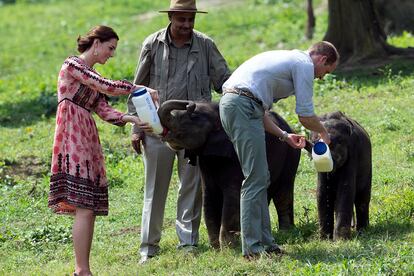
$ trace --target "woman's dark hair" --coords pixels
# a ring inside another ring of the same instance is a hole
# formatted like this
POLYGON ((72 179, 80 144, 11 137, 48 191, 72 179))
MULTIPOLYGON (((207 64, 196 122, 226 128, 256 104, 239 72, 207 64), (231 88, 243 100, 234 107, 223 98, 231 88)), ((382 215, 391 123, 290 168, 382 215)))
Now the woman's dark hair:
POLYGON ((77 40, 78 48, 77 48, 80 53, 82 53, 89 49, 92 45, 95 39, 99 39, 100 42, 105 42, 115 38, 115 39, 119 40, 119 38, 116 32, 110 27, 102 25, 98 25, 89 30, 87 34, 83 36, 79 36, 77 40))

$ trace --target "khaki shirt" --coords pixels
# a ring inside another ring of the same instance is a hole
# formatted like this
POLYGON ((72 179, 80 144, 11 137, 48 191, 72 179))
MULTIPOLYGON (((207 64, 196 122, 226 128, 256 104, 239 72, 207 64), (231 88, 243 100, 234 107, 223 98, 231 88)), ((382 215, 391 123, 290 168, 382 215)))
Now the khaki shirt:
MULTIPOLYGON (((207 36, 199 32, 194 30, 188 55, 186 72, 187 74, 187 98, 177 100, 211 101, 211 89, 213 88, 216 92, 221 93, 222 85, 230 77, 230 71, 225 60, 217 48, 213 40, 207 36)), ((134 79, 134 83, 147 86, 154 89, 158 90, 161 104, 168 99, 171 99, 168 94, 168 83, 174 83, 168 79, 176 77, 169 72, 170 45, 168 35, 169 26, 147 37, 144 41, 134 79)), ((137 115, 134 107, 130 98, 128 100, 128 113, 131 115, 137 115)), ((133 127, 133 133, 137 133, 138 129, 133 127)))

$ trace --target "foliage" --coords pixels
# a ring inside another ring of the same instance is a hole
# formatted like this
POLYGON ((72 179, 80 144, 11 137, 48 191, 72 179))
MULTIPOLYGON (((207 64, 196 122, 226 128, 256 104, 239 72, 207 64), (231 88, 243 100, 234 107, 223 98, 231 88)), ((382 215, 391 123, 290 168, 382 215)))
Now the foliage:
MULTIPOLYGON (((336 242, 319 240, 316 204, 316 175, 308 156, 303 153, 295 184, 295 228, 287 231, 278 231, 275 208, 270 206, 274 237, 287 253, 281 258, 263 258, 255 262, 245 262, 240 255, 240 248, 216 251, 209 247, 205 224, 201 225, 199 254, 191 257, 176 250, 177 240, 175 232, 176 198, 179 177, 174 173, 168 197, 161 243, 161 254, 145 266, 137 266, 144 180, 143 160, 134 153, 130 145, 129 127, 118 128, 96 119, 106 160, 107 173, 110 184, 110 216, 97 219, 91 259, 92 270, 98 275, 348 275, 406 275, 414 272, 414 165, 413 108, 414 67, 411 61, 399 62, 381 68, 333 74, 315 84, 314 102, 318 113, 340 110, 360 122, 370 134, 373 146, 373 184, 370 214, 370 227, 363 233, 353 232, 353 240, 336 242)), ((113 26, 120 36, 116 59, 111 59, 106 66, 97 66, 97 70, 107 77, 132 80, 141 43, 145 37, 168 23, 167 15, 155 12, 169 5, 166 0, 120 0, 80 1, 44 0, 40 1, 20 0, 0 7, 0 35, 4 38, 0 46, 0 235, 0 275, 71 275, 74 265, 72 244, 70 240, 72 217, 54 215, 47 207, 50 161, 55 123, 54 113, 56 109, 56 75, 65 57, 74 54, 76 37, 98 23, 113 26)), ((214 39, 232 69, 254 54, 265 50, 292 48, 306 49, 311 42, 305 39, 305 0, 233 0, 220 2, 218 7, 207 6, 208 15, 197 15, 196 28, 214 39)), ((287 119, 297 132, 306 133, 294 112, 294 97, 276 103, 273 109, 287 119)), ((317 20, 315 39, 321 39, 325 33, 327 16, 325 1, 319 0, 314 3, 317 20)), ((389 42, 400 47, 414 46, 412 34, 405 33, 401 36, 389 37, 389 42)), ((111 102, 118 110, 125 110, 126 97, 112 98, 111 102)), ((219 95, 215 94, 214 99, 219 100, 219 95)))
POLYGON ((26 233, 26 235, 24 238, 24 242, 37 249, 43 245, 48 243, 52 243, 63 244, 71 242, 71 228, 62 226, 52 225, 45 225, 45 226, 37 228, 26 233))

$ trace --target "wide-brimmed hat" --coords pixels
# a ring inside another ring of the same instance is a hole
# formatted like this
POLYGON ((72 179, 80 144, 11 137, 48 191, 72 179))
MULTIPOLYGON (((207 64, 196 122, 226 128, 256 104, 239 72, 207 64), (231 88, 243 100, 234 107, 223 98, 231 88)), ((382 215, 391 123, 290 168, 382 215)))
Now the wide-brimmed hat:
POLYGON ((206 13, 208 12, 204 11, 197 10, 195 0, 171 0, 170 5, 170 9, 168 10, 162 10, 158 12, 187 12, 202 13, 206 13))

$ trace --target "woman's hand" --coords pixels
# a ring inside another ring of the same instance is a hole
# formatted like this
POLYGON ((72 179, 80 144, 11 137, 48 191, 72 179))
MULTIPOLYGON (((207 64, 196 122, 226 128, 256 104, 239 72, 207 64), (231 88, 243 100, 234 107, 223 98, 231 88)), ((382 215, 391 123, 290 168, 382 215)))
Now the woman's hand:
POLYGON ((123 121, 125 122, 129 122, 134 124, 140 129, 146 132, 147 133, 153 133, 153 129, 148 123, 141 121, 138 117, 130 115, 124 115, 122 118, 123 121))

